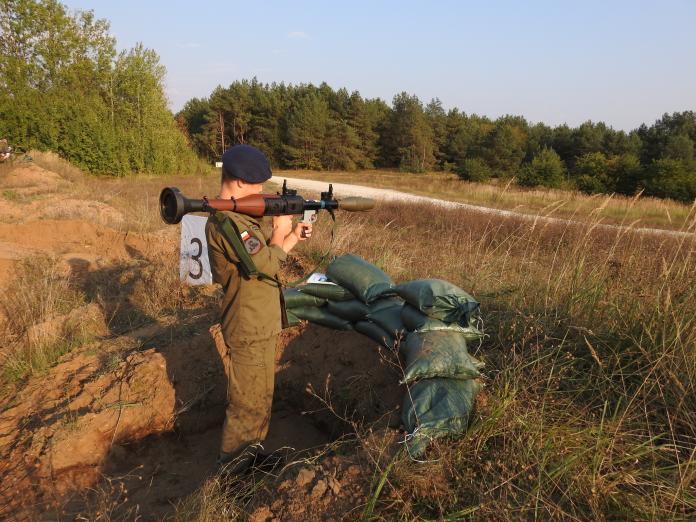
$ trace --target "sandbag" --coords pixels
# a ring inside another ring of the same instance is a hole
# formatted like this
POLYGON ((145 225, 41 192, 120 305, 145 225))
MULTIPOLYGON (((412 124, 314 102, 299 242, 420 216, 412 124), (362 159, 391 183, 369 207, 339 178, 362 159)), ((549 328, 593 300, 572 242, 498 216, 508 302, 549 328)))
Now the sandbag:
POLYGON ((308 307, 312 306, 316 307, 324 305, 327 301, 326 299, 302 292, 295 288, 283 289, 283 296, 286 308, 289 309, 300 307, 308 307))
POLYGON ((465 380, 440 378, 422 380, 411 386, 409 390, 405 395, 402 407, 402 420, 406 430, 409 434, 406 445, 411 456, 419 456, 425 451, 431 439, 464 433, 468 425, 469 418, 474 406, 476 396, 481 389, 481 385, 478 380, 465 380))
POLYGON ((290 310, 286 309, 286 314, 288 325, 288 327, 296 326, 296 325, 300 324, 300 318, 299 318, 290 310))
POLYGON ((379 325, 393 337, 400 337, 406 330, 401 318, 401 310, 404 303, 400 298, 396 297, 379 299, 375 301, 370 305, 367 317, 369 320, 379 325))
POLYGON ((297 317, 308 321, 312 323, 317 324, 338 330, 353 330, 352 326, 350 322, 343 319, 332 314, 324 307, 300 307, 292 309, 292 313, 297 317))
POLYGON ((358 321, 353 325, 355 330, 356 331, 368 337, 381 345, 391 349, 394 345, 394 339, 388 332, 378 325, 368 321, 358 321))
POLYGON ((335 315, 351 322, 354 322, 366 319, 369 309, 367 305, 360 301, 355 299, 345 301, 328 301, 326 306, 329 312, 335 315))
POLYGON ((302 293, 334 301, 344 301, 356 298, 346 289, 339 285, 332 283, 309 283, 296 287, 302 293))
POLYGON ((411 383, 421 379, 437 377, 442 377, 462 379, 472 379, 480 377, 479 369, 484 365, 467 352, 466 336, 460 332, 449 330, 434 330, 436 331, 418 332, 410 333, 400 345, 399 349, 406 362, 402 383, 411 383))
POLYGON ((462 317, 459 323, 447 323, 427 316, 414 307, 409 304, 405 304, 402 309, 401 314, 401 319, 404 326, 409 332, 421 332, 443 330, 455 331, 460 332, 465 335, 466 340, 470 342, 479 342, 484 336, 483 332, 474 325, 476 316, 472 315, 468 318, 468 324, 466 317, 462 317))
POLYGON ((387 274, 377 267, 358 256, 347 254, 337 258, 328 265, 326 275, 330 280, 347 289, 364 303, 368 304, 376 299, 385 292, 392 288, 393 282, 387 274))
POLYGON ((478 309, 479 303, 469 294, 455 285, 446 281, 438 279, 420 279, 394 286, 393 291, 411 305, 430 317, 448 323, 460 323, 463 317, 467 323, 471 313, 478 309))

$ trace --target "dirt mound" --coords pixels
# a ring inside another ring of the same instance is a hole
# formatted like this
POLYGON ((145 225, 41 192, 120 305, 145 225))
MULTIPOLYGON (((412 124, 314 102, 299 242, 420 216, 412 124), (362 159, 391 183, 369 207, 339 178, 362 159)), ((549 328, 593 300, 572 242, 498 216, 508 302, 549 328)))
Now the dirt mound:
POLYGON ((121 226, 124 221, 123 215, 111 206, 102 202, 75 198, 70 193, 75 191, 72 182, 56 173, 31 163, 14 168, 0 178, 0 221, 8 223, 24 223, 37 220, 50 219, 79 219, 102 225, 121 226))
POLYGON ((36 217, 38 219, 80 219, 85 220, 91 223, 96 223, 102 225, 118 225, 124 222, 123 214, 107 204, 101 202, 66 198, 41 210, 36 217))
POLYGON ((9 223, 24 223, 37 220, 48 219, 79 219, 98 224, 118 227, 124 223, 124 218, 123 214, 107 204, 96 201, 76 199, 59 195, 22 203, 0 199, 0 220, 9 223))
POLYGON ((142 236, 119 231, 103 226, 79 220, 43 220, 21 224, 0 224, 0 242, 14 243, 26 248, 39 250, 56 255, 64 254, 71 251, 88 253, 98 251, 102 257, 114 259, 143 256, 148 249, 148 240, 142 236))
POLYGON ((0 223, 0 268, 5 268, 0 276, 0 285, 8 278, 15 262, 30 254, 41 253, 64 258, 68 264, 83 265, 94 265, 100 262, 144 258, 148 255, 152 243, 148 236, 118 231, 105 226, 79 220, 42 220, 27 223, 13 224, 0 223))
POLYGON ((33 163, 29 163, 14 168, 0 178, 0 188, 7 189, 16 189, 17 192, 25 195, 57 190, 59 187, 68 185, 70 183, 54 172, 45 169, 33 163))

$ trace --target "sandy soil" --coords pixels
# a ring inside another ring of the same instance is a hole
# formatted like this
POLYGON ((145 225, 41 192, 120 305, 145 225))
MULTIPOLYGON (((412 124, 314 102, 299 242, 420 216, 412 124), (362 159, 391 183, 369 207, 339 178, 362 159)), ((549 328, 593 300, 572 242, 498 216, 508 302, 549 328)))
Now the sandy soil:
MULTIPOLYGON (((0 401, 0 519, 25 520, 72 519, 110 513, 113 518, 155 520, 172 513, 174 505, 217 474, 216 459, 225 404, 226 384, 223 362, 208 329, 218 311, 200 310, 196 318, 157 317, 134 329, 115 328, 107 318, 113 306, 129 306, 127 294, 118 294, 119 303, 95 302, 31 327, 26 334, 31 339, 59 337, 65 323, 88 317, 93 340, 72 350, 48 371, 4 388, 0 401)), ((326 452, 326 444, 351 434, 356 424, 370 424, 376 432, 391 437, 399 423, 398 407, 403 393, 393 366, 375 343, 353 332, 338 332, 316 326, 302 326, 283 331, 277 347, 276 392, 266 452, 281 452, 290 464, 275 471, 273 482, 255 497, 251 519, 315 520, 343 518, 365 494, 371 478, 360 470, 358 452, 326 458, 312 457, 326 452), (329 411, 321 398, 329 401, 338 413, 329 411)), ((13 276, 17 262, 28 256, 50 254, 72 277, 75 284, 88 289, 101 284, 118 284, 119 266, 148 266, 154 244, 177 244, 178 228, 172 227, 148 235, 118 231, 119 214, 110 206, 73 197, 70 182, 34 165, 20 167, 0 180, 0 187, 14 195, 0 204, 0 288, 13 276)))

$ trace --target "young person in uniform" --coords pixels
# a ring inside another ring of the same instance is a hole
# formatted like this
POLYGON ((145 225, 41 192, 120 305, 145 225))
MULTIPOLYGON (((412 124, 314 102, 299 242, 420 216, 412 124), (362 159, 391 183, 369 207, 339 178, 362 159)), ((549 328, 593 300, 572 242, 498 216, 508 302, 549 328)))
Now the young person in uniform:
MULTIPOLYGON (((225 212, 259 273, 269 277, 245 277, 240 269, 240 256, 225 238, 218 223, 210 217, 206 225, 208 251, 214 282, 220 284, 223 289, 221 323, 222 334, 229 354, 228 399, 219 458, 220 465, 233 462, 231 470, 235 472, 242 471, 254 461, 268 432, 274 387, 276 342, 282 328, 281 292, 277 279, 281 264, 297 243, 311 237, 312 225, 298 223, 293 229, 291 216, 256 219, 239 213, 225 212)), ((261 193, 263 183, 271 177, 270 163, 261 151, 249 145, 235 145, 223 154, 220 198, 242 198, 249 195, 261 193)))

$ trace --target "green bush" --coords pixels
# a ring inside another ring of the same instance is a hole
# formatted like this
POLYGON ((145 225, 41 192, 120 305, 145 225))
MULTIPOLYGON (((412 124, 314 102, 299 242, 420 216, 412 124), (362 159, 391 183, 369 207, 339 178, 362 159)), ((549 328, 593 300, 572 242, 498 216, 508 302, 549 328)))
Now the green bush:
POLYGON ((577 189, 586 194, 590 194, 605 193, 608 189, 606 184, 599 178, 588 175, 581 175, 576 181, 577 189))
POLYGON ((459 177, 468 181, 481 182, 489 180, 493 175, 492 171, 485 161, 479 158, 466 158, 457 169, 456 171, 459 177))
POLYGON ((79 167, 94 173, 122 175, 132 172, 144 172, 156 174, 201 171, 204 166, 192 151, 168 108, 164 87, 165 70, 155 52, 140 45, 117 54, 114 38, 108 33, 108 21, 95 18, 91 11, 69 12, 63 4, 53 1, 19 0, 4 4, 0 12, 0 34, 13 45, 0 45, 0 135, 22 149, 56 152, 79 167))
POLYGON ((647 195, 673 199, 685 202, 692 202, 696 197, 696 169, 688 167, 683 161, 672 159, 660 159, 654 161, 645 171, 645 191, 647 195))
POLYGON ((540 153, 535 156, 530 164, 523 167, 519 175, 518 183, 523 186, 543 186, 553 188, 558 188, 563 185, 565 168, 559 155, 553 149, 544 147, 540 153))

